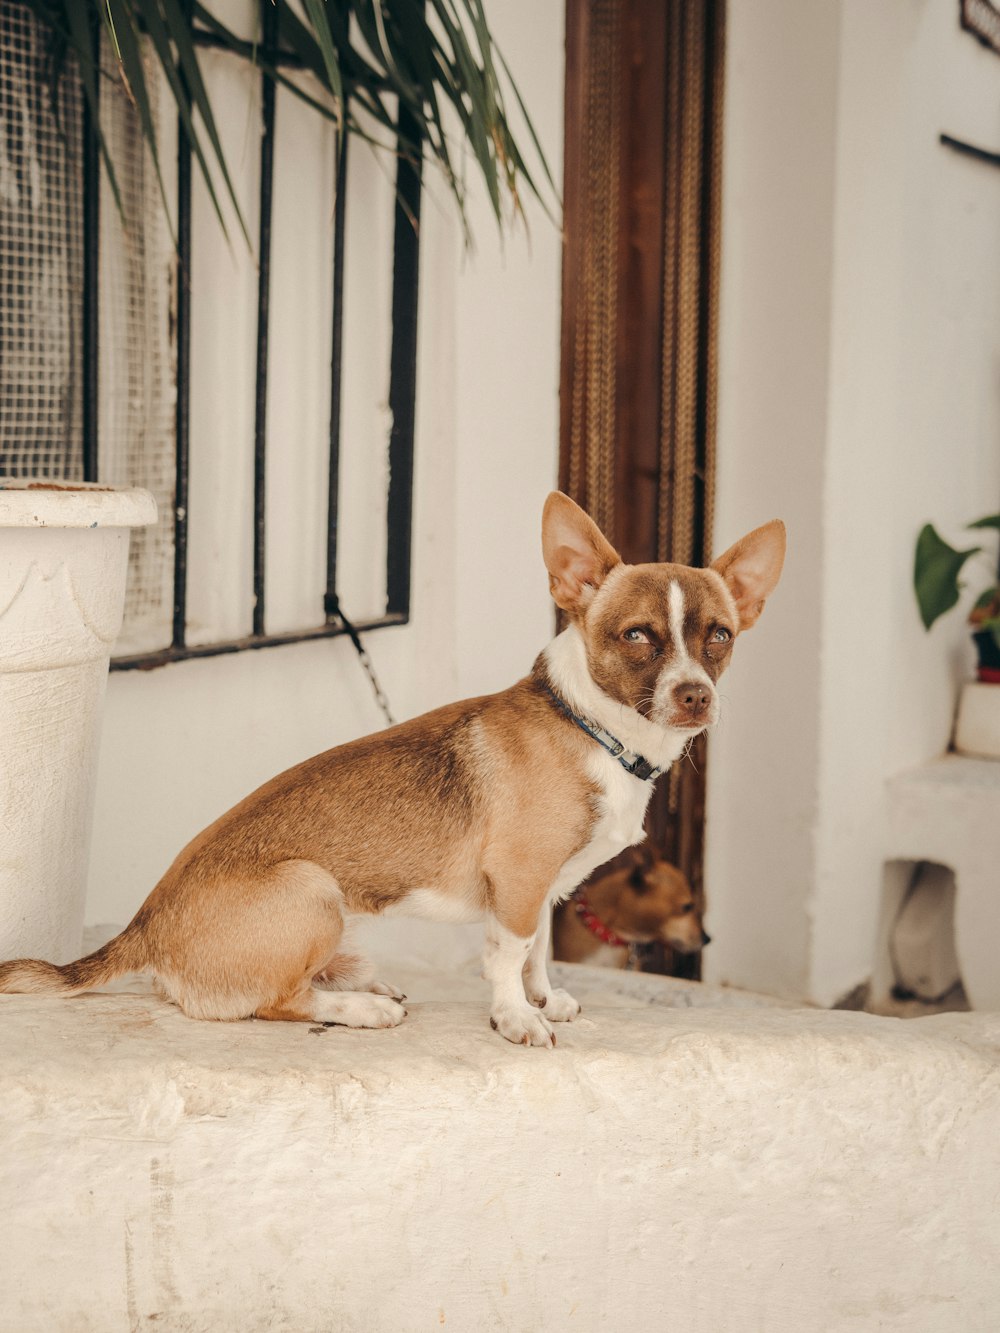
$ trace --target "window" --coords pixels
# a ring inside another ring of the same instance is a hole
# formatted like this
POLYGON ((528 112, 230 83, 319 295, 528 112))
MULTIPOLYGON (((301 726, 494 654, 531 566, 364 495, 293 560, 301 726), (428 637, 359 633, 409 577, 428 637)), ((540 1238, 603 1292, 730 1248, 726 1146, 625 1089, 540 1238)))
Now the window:
POLYGON ((255 242, 252 256, 237 233, 227 244, 174 122, 165 88, 154 109, 177 247, 133 107, 117 80, 102 79, 101 120, 122 189, 124 224, 98 160, 96 133, 72 68, 62 74, 54 107, 45 75, 46 44, 26 6, 12 3, 0 11, 0 475, 66 476, 148 487, 159 501, 160 524, 133 536, 125 623, 115 668, 126 669, 343 633, 340 598, 360 629, 407 621, 409 612, 420 172, 400 154, 392 175, 367 152, 349 152, 328 122, 264 79, 251 61, 205 44, 203 72, 218 113, 220 128, 255 242))

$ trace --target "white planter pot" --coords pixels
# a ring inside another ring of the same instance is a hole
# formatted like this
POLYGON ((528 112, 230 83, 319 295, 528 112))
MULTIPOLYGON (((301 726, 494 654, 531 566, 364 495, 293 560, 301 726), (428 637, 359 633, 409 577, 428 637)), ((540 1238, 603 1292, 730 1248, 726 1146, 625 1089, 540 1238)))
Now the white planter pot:
POLYGON ((1000 759, 1000 683, 967 682, 963 688, 958 711, 955 734, 955 749, 966 755, 1000 759))
POLYGON ((0 479, 0 960, 27 955, 61 963, 80 955, 93 796, 104 694, 112 646, 121 627, 130 528, 156 522, 156 505, 149 492, 61 482, 0 479))

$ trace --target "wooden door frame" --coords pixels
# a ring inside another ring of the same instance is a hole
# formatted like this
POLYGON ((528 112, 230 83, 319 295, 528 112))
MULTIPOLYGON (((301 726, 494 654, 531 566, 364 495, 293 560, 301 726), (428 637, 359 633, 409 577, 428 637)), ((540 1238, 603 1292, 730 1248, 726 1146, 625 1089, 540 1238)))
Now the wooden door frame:
MULTIPOLYGON (((673 558, 700 565, 710 560, 714 457, 721 111, 725 0, 567 0, 564 174, 564 235, 561 363, 560 485, 598 516, 601 507, 609 537, 630 564, 673 558), (603 421, 587 420, 587 401, 580 388, 593 363, 581 357, 581 339, 590 336, 584 304, 596 257, 589 237, 602 220, 595 217, 594 165, 605 170, 603 199, 615 210, 616 243, 596 261, 604 264, 614 366, 608 368, 609 347, 598 347, 608 381, 613 380, 613 466, 604 470, 614 495, 592 496, 581 473, 580 440, 606 428, 603 421), (672 499, 685 484, 693 500, 681 532, 672 499), (685 402, 678 407, 677 390, 683 377, 685 402)), ((652 839, 688 876, 697 894, 702 896, 706 745, 703 737, 658 785, 647 822, 652 839)), ((659 959, 652 965, 689 975, 698 971, 684 960, 659 959)))

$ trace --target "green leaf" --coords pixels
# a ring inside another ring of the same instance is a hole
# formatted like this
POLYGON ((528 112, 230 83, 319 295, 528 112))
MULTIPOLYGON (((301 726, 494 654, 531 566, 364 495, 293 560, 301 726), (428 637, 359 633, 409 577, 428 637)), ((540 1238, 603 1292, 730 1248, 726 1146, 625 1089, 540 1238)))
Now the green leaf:
MULTIPOLYGON (((49 85, 54 90, 65 51, 75 54, 87 102, 96 118, 101 67, 92 32, 102 22, 111 39, 118 68, 132 98, 156 171, 160 175, 145 37, 164 71, 184 133, 196 158, 222 229, 226 228, 213 176, 223 184, 249 246, 249 235, 227 165, 196 51, 195 28, 207 28, 237 55, 255 61, 263 76, 280 84, 318 112, 382 150, 416 159, 423 152, 436 162, 453 197, 469 242, 465 172, 470 148, 499 225, 505 227, 510 204, 514 215, 522 213, 520 188, 530 190, 552 216, 508 120, 504 99, 510 93, 515 98, 535 160, 558 208, 557 191, 540 143, 512 76, 489 30, 483 0, 303 0, 298 12, 285 0, 256 0, 259 7, 276 5, 278 48, 301 64, 301 73, 280 65, 273 52, 239 38, 212 14, 204 0, 26 0, 38 19, 50 32, 49 85), (333 107, 313 95, 306 82, 311 75, 330 96, 333 107), (412 133, 398 133, 396 103, 410 113, 403 121, 416 127, 412 133)), ((124 217, 121 195, 104 135, 99 143, 119 213, 124 217)))
POLYGON ((916 545, 914 568, 914 589, 925 629, 930 629, 936 619, 954 606, 959 598, 959 575, 967 559, 983 548, 977 547, 964 551, 958 551, 943 540, 931 524, 927 524, 920 533, 916 545))
MULTIPOLYGON (((106 15, 107 24, 118 61, 123 83, 130 98, 138 113, 143 134, 150 151, 164 208, 175 244, 176 240, 171 222, 168 198, 159 160, 154 120, 146 83, 144 67, 139 39, 133 27, 134 17, 122 0, 107 0, 106 15)), ((122 217, 123 225, 127 226, 126 218, 122 217)))
MULTIPOLYGON (((454 72, 448 71, 451 78, 445 81, 446 88, 452 82, 456 93, 452 99, 461 118, 464 129, 483 176, 498 223, 502 222, 502 214, 499 181, 495 157, 495 141, 493 135, 495 117, 490 114, 490 101, 484 73, 477 65, 460 22, 453 20, 447 0, 431 0, 432 7, 448 37, 454 63, 454 72)), ((468 9, 471 0, 464 0, 468 9)))
POLYGON ((344 107, 344 94, 343 83, 339 60, 327 16, 325 0, 304 0, 304 8, 314 30, 322 56, 330 90, 340 108, 344 107))
MULTIPOLYGON (((98 75, 100 68, 100 43, 92 40, 90 16, 79 5, 75 5, 69 0, 66 6, 66 18, 68 25, 70 43, 76 55, 81 79, 90 111, 93 125, 98 127, 98 140, 118 212, 124 224, 125 219, 123 202, 108 145, 100 128, 100 100, 98 86, 98 75)), ((53 73, 53 77, 59 77, 57 68, 53 73)))
MULTIPOLYGON (((509 83, 527 128, 546 179, 550 186, 553 194, 557 196, 557 187, 543 149, 528 111, 501 51, 497 49, 496 53, 509 83)), ((535 195, 549 216, 553 216, 522 160, 521 168, 535 195)))
MULTIPOLYGON (((215 192, 192 121, 191 107, 197 108, 227 189, 228 194, 247 245, 251 245, 248 229, 230 176, 207 93, 201 74, 192 36, 191 25, 178 0, 128 0, 144 11, 148 20, 159 25, 161 5, 166 28, 176 50, 188 97, 179 99, 178 105, 188 137, 199 161, 205 181, 220 221, 225 229, 215 192)), ((170 74, 167 61, 163 68, 170 74)))
POLYGON ((982 529, 989 528, 1000 529, 1000 514, 996 514, 976 521, 967 526, 971 529, 982 529))

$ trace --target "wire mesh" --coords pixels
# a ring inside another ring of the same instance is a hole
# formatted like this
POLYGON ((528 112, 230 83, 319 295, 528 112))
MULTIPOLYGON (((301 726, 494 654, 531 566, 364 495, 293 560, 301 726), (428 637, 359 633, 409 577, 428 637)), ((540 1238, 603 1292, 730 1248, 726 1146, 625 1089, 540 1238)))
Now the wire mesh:
MULTIPOLYGON (((119 655, 163 648, 171 641, 173 589, 176 379, 172 335, 176 260, 152 157, 141 131, 138 114, 120 79, 101 80, 101 123, 121 193, 124 222, 117 209, 106 172, 101 181, 99 430, 99 477, 108 484, 141 486, 153 492, 159 509, 159 523, 132 533, 123 628, 117 647, 119 655)), ((155 125, 160 129, 160 102, 166 92, 157 63, 146 54, 146 74, 155 125)), ((106 44, 102 58, 105 69, 115 68, 106 44)), ((159 134, 163 166, 170 161, 159 134)))
POLYGON ((82 93, 75 73, 67 69, 50 92, 47 37, 25 4, 0 3, 0 475, 82 478, 82 288, 83 282, 82 93))
MULTIPOLYGON (((231 556, 225 542, 213 544, 206 512, 233 504, 231 487, 213 498, 202 485, 197 503, 201 549, 186 546, 176 511, 178 404, 177 329, 178 261, 155 167, 135 107, 104 39, 99 119, 121 193, 121 215, 104 168, 99 171, 99 224, 90 226, 94 199, 85 162, 85 98, 72 57, 67 57, 52 91, 51 35, 21 0, 0 0, 0 476, 84 477, 85 437, 98 440, 97 477, 104 483, 147 487, 158 500, 160 524, 132 533, 124 624, 117 648, 125 666, 145 665, 193 651, 232 651, 242 647, 343 631, 324 611, 322 593, 336 592, 332 563, 315 601, 318 624, 297 613, 283 633, 258 635, 252 644, 226 632, 194 645, 174 636, 175 562, 197 570, 186 586, 204 586, 231 556), (95 364, 83 307, 97 286, 97 421, 93 424, 87 407, 95 364)), ((395 312, 415 304, 418 264, 414 244, 391 270, 394 319, 385 347, 390 354, 390 386, 399 378, 392 520, 385 535, 389 556, 373 563, 391 566, 390 611, 367 620, 364 628, 407 617, 409 600, 412 421, 416 319, 395 321, 395 312)), ((176 113, 158 62, 147 54, 146 70, 168 200, 176 199, 176 113)), ((245 146, 231 149, 234 162, 246 158, 247 115, 230 71, 224 70, 223 92, 245 146)), ((219 436, 205 413, 199 427, 210 436, 210 455, 219 436)), ((320 378, 331 357, 314 338, 320 378)), ((259 71, 250 64, 238 71, 241 81, 259 82, 259 71)), ((316 455, 323 481, 340 473, 316 455)), ((371 564, 370 531, 357 550, 371 564)), ((234 398, 243 386, 225 364, 234 398)), ((303 360, 295 360, 296 385, 301 385, 303 360)), ((329 216, 319 211, 314 226, 328 225, 329 216)), ((181 377, 181 393, 191 393, 191 379, 181 377)), ((325 420, 316 439, 330 437, 325 420)), ((382 391, 376 421, 383 421, 382 391)))
MULTIPOLYGON (((0 476, 83 477, 83 305, 84 255, 83 92, 74 65, 68 60, 53 88, 49 73, 50 39, 24 4, 0 4, 0 476)), ((140 130, 137 113, 120 80, 101 79, 101 122, 120 186, 125 221, 119 216, 106 174, 101 174, 99 274, 99 477, 109 484, 144 486, 157 496, 160 524, 132 533, 121 653, 157 649, 171 642, 175 379, 171 343, 174 257, 151 157, 140 130)), ((161 78, 150 63, 149 85, 162 93, 161 78)), ((103 68, 115 68, 105 46, 103 68)))

